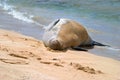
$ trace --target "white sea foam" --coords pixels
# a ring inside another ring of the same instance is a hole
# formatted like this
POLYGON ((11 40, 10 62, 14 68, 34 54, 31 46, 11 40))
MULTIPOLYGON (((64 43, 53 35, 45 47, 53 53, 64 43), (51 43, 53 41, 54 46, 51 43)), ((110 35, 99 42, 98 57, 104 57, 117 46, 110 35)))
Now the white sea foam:
POLYGON ((13 17, 18 19, 21 20, 25 21, 29 23, 34 23, 34 21, 30 18, 34 16, 31 15, 27 16, 24 15, 29 15, 27 13, 23 13, 16 10, 15 11, 15 7, 7 4, 5 3, 1 6, 3 6, 3 9, 8 11, 8 14, 12 15, 13 17))
POLYGON ((116 48, 108 47, 106 47, 107 49, 115 51, 120 51, 120 49, 116 48))
POLYGON ((31 15, 26 12, 21 12, 15 9, 17 8, 11 5, 8 5, 5 0, 4 2, 3 2, 1 2, 0 5, 2 8, 8 12, 8 14, 12 15, 14 18, 24 21, 28 23, 34 23, 41 26, 41 27, 45 26, 37 22, 32 19, 34 16, 35 15, 31 15))
POLYGON ((120 52, 120 48, 112 47, 104 46, 106 47, 96 46, 97 47, 103 49, 115 51, 120 52))
POLYGON ((27 15, 27 13, 22 13, 15 10, 13 10, 7 13, 13 15, 13 17, 18 19, 21 20, 25 21, 29 23, 34 23, 34 22, 31 18, 34 16, 30 15, 27 17, 23 15, 27 15))

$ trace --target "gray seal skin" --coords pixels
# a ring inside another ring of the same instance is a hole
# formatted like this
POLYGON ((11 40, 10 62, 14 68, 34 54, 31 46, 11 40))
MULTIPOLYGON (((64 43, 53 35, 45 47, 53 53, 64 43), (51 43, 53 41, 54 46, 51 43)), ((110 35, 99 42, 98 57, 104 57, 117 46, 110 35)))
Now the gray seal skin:
POLYGON ((83 50, 87 51, 86 50, 81 48, 81 46, 92 46, 96 45, 103 46, 107 46, 105 45, 104 45, 95 41, 92 40, 88 34, 87 31, 82 25, 75 21, 68 19, 62 19, 64 18, 60 19, 54 21, 50 24, 47 26, 47 28, 44 33, 43 38, 43 42, 45 46, 55 50, 63 50, 68 48, 72 48, 78 50, 83 50))

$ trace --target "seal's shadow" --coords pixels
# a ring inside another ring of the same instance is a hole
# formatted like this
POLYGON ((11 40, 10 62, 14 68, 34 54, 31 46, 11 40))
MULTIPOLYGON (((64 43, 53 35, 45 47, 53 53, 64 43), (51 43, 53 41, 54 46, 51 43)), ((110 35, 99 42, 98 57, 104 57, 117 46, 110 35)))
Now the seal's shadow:
POLYGON ((71 47, 70 50, 81 51, 88 51, 89 49, 93 49, 95 47, 93 46, 78 46, 76 47, 71 47))

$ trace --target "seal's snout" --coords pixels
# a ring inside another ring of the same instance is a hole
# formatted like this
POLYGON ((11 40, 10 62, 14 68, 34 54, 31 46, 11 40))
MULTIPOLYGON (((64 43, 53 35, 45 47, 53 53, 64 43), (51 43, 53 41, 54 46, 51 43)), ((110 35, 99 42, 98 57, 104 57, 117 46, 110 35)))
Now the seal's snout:
POLYGON ((58 40, 50 40, 50 45, 49 45, 51 49, 58 50, 62 49, 61 48, 61 46, 58 40))

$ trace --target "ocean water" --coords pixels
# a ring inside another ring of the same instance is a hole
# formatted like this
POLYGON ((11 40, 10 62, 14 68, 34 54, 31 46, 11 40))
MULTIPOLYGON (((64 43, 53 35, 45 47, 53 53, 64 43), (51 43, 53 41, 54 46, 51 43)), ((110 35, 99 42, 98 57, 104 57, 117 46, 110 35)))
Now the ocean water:
MULTIPOLYGON (((30 29, 36 32, 37 33, 34 33, 31 31, 25 34, 36 34, 32 36, 41 40, 40 33, 42 37, 43 29, 44 31, 46 25, 47 25, 55 19, 62 18, 67 18, 72 19, 80 23, 85 26, 89 33, 92 38, 93 39, 97 41, 111 46, 112 47, 95 47, 94 49, 88 50, 91 52, 97 55, 105 56, 110 57, 115 59, 120 60, 120 35, 120 0, 0 0, 0 9, 2 10, 9 15, 18 20, 30 25, 35 25, 30 28, 31 27, 21 27, 23 28, 23 32, 25 32, 24 29, 26 30, 30 30, 30 29)), ((17 28, 16 26, 13 28, 17 28)), ((20 28, 19 26, 18 30, 20 28)), ((1 19, 1 14, 0 17, 1 19)), ((0 25, 2 24, 1 22, 0 25)))

